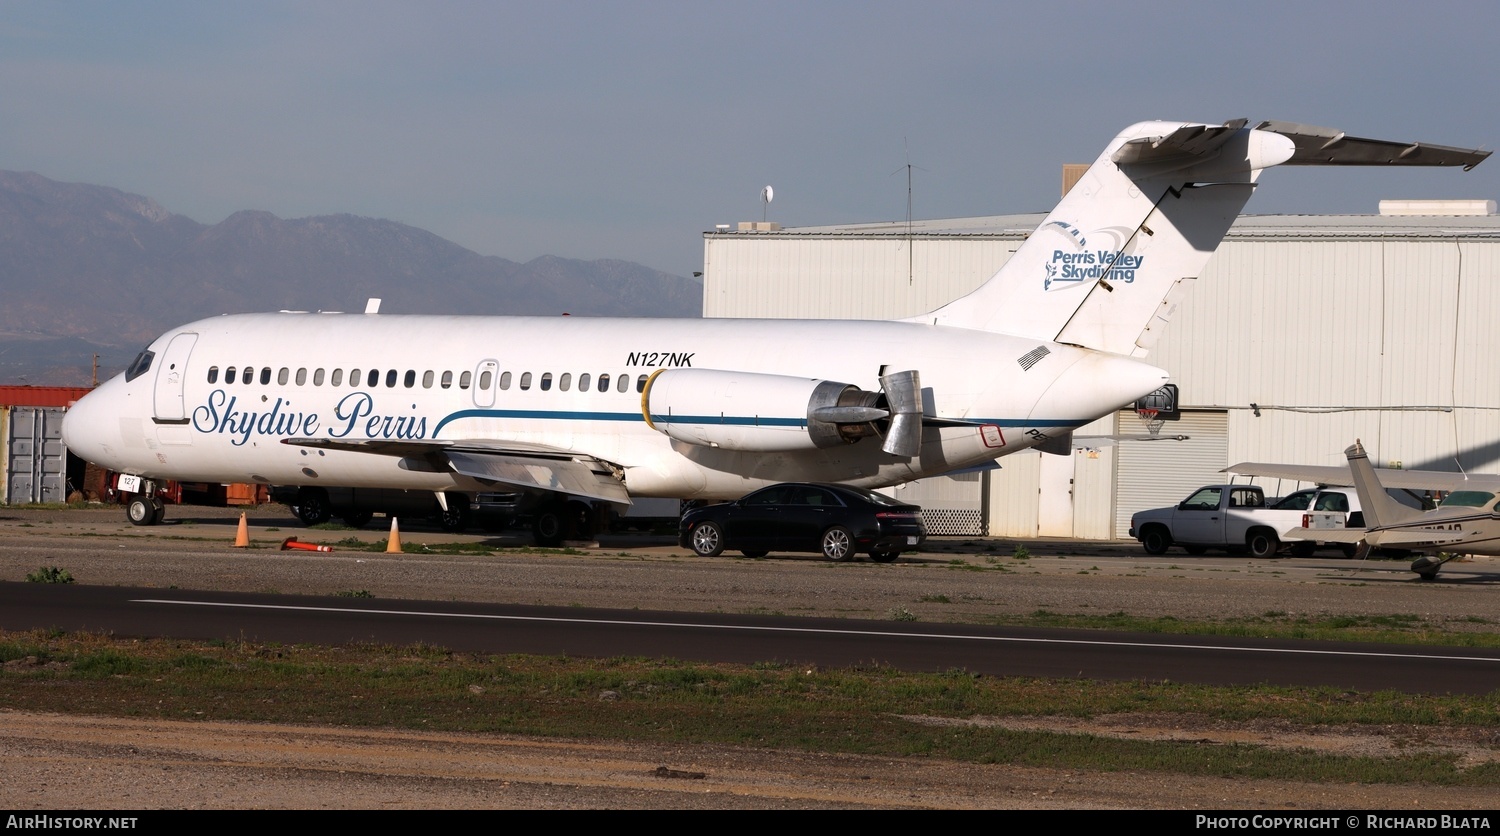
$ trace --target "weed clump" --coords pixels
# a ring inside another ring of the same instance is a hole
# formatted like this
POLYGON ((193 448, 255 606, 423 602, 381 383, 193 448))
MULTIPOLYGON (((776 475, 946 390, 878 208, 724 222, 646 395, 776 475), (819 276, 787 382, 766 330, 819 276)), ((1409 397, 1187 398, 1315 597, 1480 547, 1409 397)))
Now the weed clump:
POLYGON ((27 583, 73 584, 75 580, 69 571, 55 567, 40 567, 35 571, 27 574, 25 578, 27 583))

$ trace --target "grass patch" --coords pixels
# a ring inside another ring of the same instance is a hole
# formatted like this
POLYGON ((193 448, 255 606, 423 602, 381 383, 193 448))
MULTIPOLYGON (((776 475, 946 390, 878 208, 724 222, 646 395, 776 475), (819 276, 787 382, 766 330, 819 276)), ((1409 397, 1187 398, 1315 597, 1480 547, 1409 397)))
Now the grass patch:
MULTIPOLYGON (((1432 623, 1420 616, 1407 614, 1378 615, 1294 616, 1282 611, 1267 611, 1258 616, 1225 619, 1220 621, 1182 620, 1171 616, 1141 617, 1118 611, 1103 615, 1058 613, 1042 609, 1026 615, 991 617, 985 623, 1012 626, 1034 626, 1116 630, 1146 633, 1350 641, 1485 648, 1500 648, 1500 634, 1491 632, 1447 630, 1441 623, 1432 623)), ((1471 619, 1455 619, 1467 623, 1471 619)))
POLYGON ((1115 713, 1189 715, 1226 721, 1275 720, 1297 725, 1387 726, 1500 728, 1498 695, 1446 697, 1271 687, 1230 687, 977 677, 961 670, 937 674, 904 673, 880 667, 819 671, 784 664, 716 665, 630 658, 601 660, 460 654, 433 647, 350 646, 325 648, 237 642, 127 641, 92 634, 0 633, 0 703, 12 709, 223 721, 304 723, 668 743, 710 743, 1028 765, 1041 767, 1311 781, 1500 787, 1500 770, 1492 764, 1466 769, 1451 757, 1422 754, 1358 757, 1205 742, 1123 740, 1086 734, 1008 730, 980 723, 937 723, 909 718, 1087 717, 1115 713))
POLYGON ((41 567, 25 576, 25 581, 29 583, 72 584, 75 580, 69 571, 55 567, 41 567))

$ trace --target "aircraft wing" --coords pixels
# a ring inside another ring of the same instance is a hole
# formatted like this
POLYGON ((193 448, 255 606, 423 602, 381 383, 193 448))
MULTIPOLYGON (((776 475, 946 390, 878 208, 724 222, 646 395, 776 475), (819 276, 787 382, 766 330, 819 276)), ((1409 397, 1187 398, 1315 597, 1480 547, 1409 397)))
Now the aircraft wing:
POLYGON ((616 469, 606 462, 559 448, 534 443, 484 440, 383 440, 349 441, 321 438, 290 438, 281 441, 290 445, 424 460, 435 468, 475 478, 527 489, 555 491, 626 505, 632 504, 624 485, 615 475, 616 469))
MULTIPOLYGON (((1386 488, 1429 490, 1489 490, 1500 491, 1500 474, 1466 474, 1452 472, 1394 469, 1375 469, 1381 485, 1386 488)), ((1347 466, 1324 466, 1247 462, 1243 462, 1226 468, 1222 472, 1255 477, 1277 478, 1324 485, 1353 486, 1352 474, 1347 466)))

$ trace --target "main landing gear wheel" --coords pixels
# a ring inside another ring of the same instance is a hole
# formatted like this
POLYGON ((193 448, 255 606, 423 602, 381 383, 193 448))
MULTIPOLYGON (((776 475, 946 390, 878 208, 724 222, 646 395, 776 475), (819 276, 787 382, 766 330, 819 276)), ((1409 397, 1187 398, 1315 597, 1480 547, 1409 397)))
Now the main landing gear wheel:
POLYGON ((150 526, 159 523, 158 508, 164 509, 159 500, 143 495, 133 495, 126 504, 126 516, 132 524, 138 526, 150 526))
POLYGON ((720 555, 723 551, 725 546, 723 533, 719 525, 713 522, 702 522, 692 529, 690 541, 694 551, 698 556, 711 557, 720 555))
POLYGON ((821 542, 821 550, 823 555, 830 560, 837 562, 843 562, 852 559, 855 554, 852 534, 848 529, 841 526, 835 526, 824 532, 821 542))
POLYGON ((563 544, 566 526, 565 512, 563 503, 552 502, 542 506, 535 515, 532 528, 536 544, 541 547, 555 548, 563 544))

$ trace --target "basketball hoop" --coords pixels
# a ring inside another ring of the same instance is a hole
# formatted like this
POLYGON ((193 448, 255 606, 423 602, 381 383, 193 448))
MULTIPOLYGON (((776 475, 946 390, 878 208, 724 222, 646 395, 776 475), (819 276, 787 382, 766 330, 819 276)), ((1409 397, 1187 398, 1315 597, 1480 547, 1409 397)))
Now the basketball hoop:
POLYGON ((1137 408, 1138 417, 1145 424, 1149 433, 1153 436, 1157 435, 1164 422, 1163 420, 1159 419, 1159 410, 1155 408, 1137 408))

